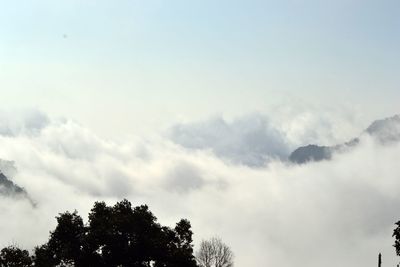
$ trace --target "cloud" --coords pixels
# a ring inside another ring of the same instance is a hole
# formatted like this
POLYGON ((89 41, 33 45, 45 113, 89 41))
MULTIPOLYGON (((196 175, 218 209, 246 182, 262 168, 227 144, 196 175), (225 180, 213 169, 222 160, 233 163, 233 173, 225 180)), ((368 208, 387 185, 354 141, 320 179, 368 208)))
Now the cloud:
POLYGON ((9 161, 0 159, 0 172, 7 176, 7 177, 12 178, 14 177, 17 171, 16 167, 15 166, 15 162, 13 161, 9 161))
MULTIPOLYGON (((27 190, 38 203, 34 210, 28 202, 0 198, 0 245, 4 246, 13 242, 29 248, 45 241, 55 224, 54 216, 63 211, 76 209, 85 218, 94 201, 101 200, 112 203, 126 196, 135 206, 146 202, 162 223, 172 225, 183 216, 192 222, 196 246, 204 238, 219 235, 234 250, 236 266, 260 266, 349 267, 375 264, 378 252, 382 252, 386 266, 395 266, 396 261, 391 236, 395 221, 400 219, 398 208, 400 204, 400 168, 398 162, 400 155, 400 144, 383 145, 368 135, 361 136, 359 145, 347 153, 334 154, 330 161, 316 162, 300 166, 288 164, 279 160, 278 152, 266 145, 258 150, 250 142, 254 140, 258 144, 282 139, 285 134, 275 130, 266 119, 253 115, 229 122, 219 119, 209 122, 181 125, 178 136, 190 143, 185 145, 176 144, 167 138, 161 137, 148 139, 138 137, 124 141, 104 139, 74 121, 49 119, 48 123, 33 135, 28 129, 17 135, 0 135, 0 158, 14 160, 18 171, 12 179, 27 190), (239 150, 249 154, 258 153, 270 159, 266 167, 253 168, 245 164, 239 150), (226 141, 220 148, 216 142, 226 135, 226 141), (199 140, 191 144, 191 137, 200 136, 199 140), (237 141, 241 148, 229 148, 229 144, 235 145, 237 141), (231 164, 235 160, 242 164, 231 164), (253 134, 260 138, 250 138, 253 134)), ((286 146, 283 140, 276 150, 286 146)), ((335 125, 336 130, 341 130, 341 125, 335 125)))
POLYGON ((219 117, 202 122, 175 125, 170 132, 170 137, 172 141, 186 148, 193 149, 209 149, 219 157, 234 163, 257 167, 264 166, 266 162, 276 159, 286 159, 290 150, 283 133, 274 128, 266 117, 258 114, 253 114, 228 122, 219 117))
POLYGON ((194 166, 185 162, 180 162, 170 170, 167 174, 166 182, 165 186, 167 190, 174 191, 181 193, 187 193, 191 191, 200 189, 204 186, 205 182, 201 175, 200 171, 194 166))
POLYGON ((40 111, 34 110, 25 110, 21 111, 15 111, 11 113, 4 111, 0 111, 0 135, 5 136, 16 136, 21 134, 25 134, 32 135, 37 134, 44 128, 48 125, 49 121, 48 117, 40 111))

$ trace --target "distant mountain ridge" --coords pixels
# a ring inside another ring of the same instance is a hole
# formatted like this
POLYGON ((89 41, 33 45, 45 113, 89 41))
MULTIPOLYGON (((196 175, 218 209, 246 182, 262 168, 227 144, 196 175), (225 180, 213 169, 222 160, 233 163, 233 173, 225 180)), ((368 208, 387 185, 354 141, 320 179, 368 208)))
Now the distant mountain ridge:
POLYGON ((26 197, 27 195, 26 191, 21 187, 16 184, 10 180, 0 171, 0 194, 4 196, 22 196, 26 197))
MULTIPOLYGON (((290 154, 289 159, 290 162, 298 164, 303 164, 309 162, 316 161, 329 160, 334 153, 345 151, 359 144, 359 137, 353 139, 346 143, 333 146, 321 146, 313 144, 308 145, 300 147, 295 150, 290 154)), ((367 134, 377 139, 380 143, 385 144, 392 142, 396 142, 400 141, 400 115, 395 115, 395 116, 379 120, 374 121, 369 127, 362 132, 362 134, 367 134)))
POLYGON ((394 142, 400 141, 400 115, 395 115, 395 116, 388 118, 374 121, 365 131, 367 133, 375 137, 381 142, 383 143, 394 142))
POLYGON ((6 197, 9 198, 19 198, 28 200, 32 205, 32 206, 36 206, 36 205, 27 192, 24 188, 20 186, 13 182, 10 178, 11 177, 15 174, 17 170, 16 169, 13 161, 8 161, 0 159, 0 196, 6 197))

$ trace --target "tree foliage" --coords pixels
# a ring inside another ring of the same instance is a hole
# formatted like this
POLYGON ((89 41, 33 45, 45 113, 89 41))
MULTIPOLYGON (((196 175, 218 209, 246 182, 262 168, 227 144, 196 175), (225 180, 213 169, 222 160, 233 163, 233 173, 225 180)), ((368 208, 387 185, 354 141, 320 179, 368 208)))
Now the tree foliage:
POLYGON ((0 253, 0 266, 5 267, 23 267, 30 266, 32 265, 32 261, 27 250, 22 250, 19 248, 15 246, 9 246, 4 248, 3 248, 0 253))
POLYGON ((395 228, 392 236, 395 237, 395 242, 394 246, 396 250, 396 253, 399 257, 400 255, 400 221, 398 221, 398 222, 394 224, 398 226, 395 228))
POLYGON ((48 267, 58 266, 95 267, 115 267, 119 266, 130 267, 197 267, 196 259, 193 255, 192 235, 191 226, 188 220, 180 220, 174 228, 163 226, 158 223, 156 218, 146 205, 133 207, 129 201, 123 200, 112 206, 108 206, 103 202, 96 202, 89 214, 86 226, 76 211, 59 214, 55 230, 51 232, 48 242, 35 248, 34 255, 30 258, 28 252, 14 247, 3 248, 0 255, 0 266, 21 267, 29 266, 48 267))

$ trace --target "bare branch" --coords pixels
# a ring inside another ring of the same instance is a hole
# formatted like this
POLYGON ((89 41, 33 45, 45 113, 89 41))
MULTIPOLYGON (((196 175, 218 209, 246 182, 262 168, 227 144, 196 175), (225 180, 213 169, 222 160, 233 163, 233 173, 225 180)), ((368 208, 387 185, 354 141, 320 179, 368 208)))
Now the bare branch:
POLYGON ((200 245, 199 251, 195 254, 198 262, 201 267, 233 267, 233 258, 234 256, 232 251, 227 245, 223 243, 221 239, 216 237, 214 237, 209 240, 205 241, 203 240, 200 245))

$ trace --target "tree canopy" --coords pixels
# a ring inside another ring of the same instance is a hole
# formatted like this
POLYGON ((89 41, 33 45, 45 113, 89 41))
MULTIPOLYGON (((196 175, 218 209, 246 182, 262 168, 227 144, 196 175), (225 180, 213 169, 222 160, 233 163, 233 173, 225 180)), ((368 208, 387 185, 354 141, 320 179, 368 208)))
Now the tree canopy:
POLYGON ((0 266, 5 267, 22 267, 31 266, 32 264, 32 260, 27 250, 22 250, 19 248, 15 246, 9 246, 4 248, 3 248, 0 253, 0 266))
POLYGON ((52 266, 101 267, 115 267, 119 266, 130 267, 193 267, 197 266, 196 260, 193 254, 192 235, 191 225, 189 221, 183 219, 176 224, 175 228, 164 226, 158 223, 156 218, 146 205, 133 207, 128 200, 123 200, 112 206, 108 206, 103 202, 96 202, 90 212, 86 225, 76 211, 62 213, 57 216, 57 226, 50 234, 48 242, 34 249, 34 254, 31 258, 28 252, 14 247, 3 248, 0 255, 0 266, 23 266, 31 266, 48 267, 52 266))
POLYGON ((394 224, 398 227, 396 227, 393 232, 393 237, 395 238, 395 242, 394 246, 396 250, 396 253, 399 257, 400 255, 400 221, 399 221, 394 224))

